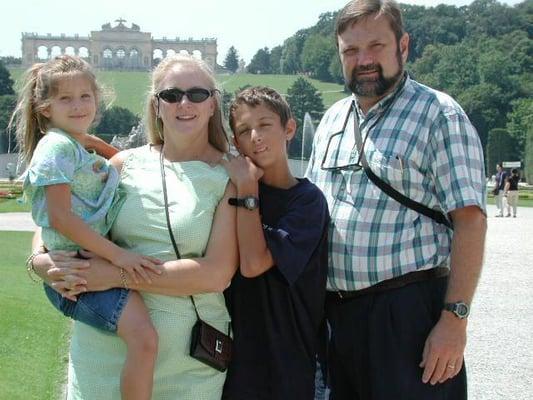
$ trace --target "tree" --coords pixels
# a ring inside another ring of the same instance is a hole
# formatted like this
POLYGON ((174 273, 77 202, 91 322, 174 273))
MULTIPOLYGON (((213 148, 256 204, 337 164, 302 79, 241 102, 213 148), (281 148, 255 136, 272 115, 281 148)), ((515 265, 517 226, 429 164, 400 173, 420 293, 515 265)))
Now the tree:
POLYGON ((489 176, 495 174, 496 164, 503 161, 516 161, 516 140, 510 136, 508 130, 497 128, 491 130, 488 135, 487 154, 487 172, 489 176))
POLYGON ((282 46, 277 46, 273 48, 272 49, 270 53, 270 59, 271 73, 274 74, 281 74, 281 64, 282 50, 283 50, 282 46))
POLYGON ((9 123, 12 113, 15 108, 17 99, 15 95, 4 95, 0 97, 0 154, 7 152, 13 152, 17 144, 16 141, 16 137, 14 131, 10 132, 6 129, 9 123))
POLYGON ((333 80, 333 81, 339 84, 344 84, 344 78, 342 66, 340 59, 337 53, 332 57, 328 70, 333 80))
POLYGON ((521 160, 524 155, 526 147, 527 138, 527 134, 531 127, 533 127, 533 99, 529 98, 522 98, 512 102, 512 111, 507 114, 507 118, 508 122, 506 128, 509 133, 517 142, 518 156, 521 160))
POLYGON ((316 34, 315 35, 309 36, 305 42, 301 55, 301 59, 303 70, 310 73, 312 78, 324 81, 332 81, 332 77, 329 70, 332 58, 336 58, 336 49, 332 37, 327 37, 316 34))
POLYGON ((9 70, 5 67, 4 63, 0 59, 0 96, 7 95, 11 95, 15 94, 14 90, 13 89, 13 83, 9 70))
POLYGON ((228 51, 224 62, 224 67, 233 73, 235 73, 239 67, 239 58, 238 53, 234 46, 231 46, 228 51))
POLYGON ((250 63, 247 68, 248 72, 254 74, 267 74, 271 73, 270 53, 268 48, 266 46, 265 48, 258 50, 256 54, 253 57, 250 63))
POLYGON ((299 31, 293 36, 285 40, 283 47, 281 59, 281 72, 284 74, 295 74, 299 72, 302 72, 301 67, 300 57, 303 46, 308 34, 303 31, 299 31))
POLYGON ((303 125, 305 113, 309 113, 313 122, 317 124, 320 120, 324 111, 324 106, 321 94, 317 90, 307 79, 300 77, 288 88, 287 101, 291 108, 294 117, 297 123, 297 132, 289 148, 289 156, 296 158, 302 157, 308 159, 310 154, 310 146, 312 138, 307 142, 309 146, 304 150, 304 154, 301 154, 303 125))
POLYGON ((226 120, 228 120, 229 116, 229 109, 232 101, 234 97, 232 94, 223 89, 221 93, 221 99, 222 103, 221 106, 225 121, 226 120))
POLYGON ((131 131, 131 128, 138 125, 140 118, 127 109, 119 106, 114 106, 104 111, 101 120, 94 130, 98 134, 103 134, 126 135, 131 131))
POLYGON ((525 171, 524 169, 526 179, 528 183, 533 183, 533 124, 530 124, 527 128, 526 140, 524 160, 525 166, 525 171))
POLYGON ((501 102, 502 94, 501 90, 494 84, 488 84, 484 83, 470 87, 463 91, 457 98, 458 102, 462 106, 478 133, 485 153, 488 140, 489 131, 494 128, 503 128, 505 125, 505 113, 501 113, 502 107, 501 102))

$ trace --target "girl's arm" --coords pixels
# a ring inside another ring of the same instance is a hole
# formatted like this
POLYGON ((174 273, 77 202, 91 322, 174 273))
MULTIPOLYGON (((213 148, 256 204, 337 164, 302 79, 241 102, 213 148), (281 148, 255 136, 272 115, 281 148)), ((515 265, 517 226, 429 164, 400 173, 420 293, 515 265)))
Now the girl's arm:
POLYGON ((135 274, 139 274, 144 279, 150 282, 150 278, 145 270, 145 268, 157 271, 156 260, 123 249, 118 246, 95 231, 71 210, 71 194, 70 185, 66 184, 58 184, 44 187, 47 202, 49 223, 51 227, 81 247, 95 253, 100 256, 107 259, 117 266, 125 269, 134 280, 138 280, 135 274))
MULTIPOLYGON (((215 214, 209 241, 205 256, 197 259, 183 259, 166 262, 161 266, 164 272, 160 275, 150 274, 152 281, 151 285, 144 282, 135 283, 127 280, 127 285, 133 289, 173 296, 178 296, 212 292, 221 292, 229 285, 238 265, 238 255, 236 233, 236 209, 228 204, 229 197, 235 197, 236 191, 232 184, 228 184, 224 196, 219 205, 215 214)), ((86 288, 90 291, 105 290, 114 287, 123 287, 123 282, 118 268, 108 268, 111 264, 102 258, 94 257, 89 260, 90 268, 79 268, 80 264, 84 266, 87 261, 75 260, 75 267, 70 268, 65 265, 64 256, 58 257, 51 255, 40 255, 34 258, 34 264, 39 275, 51 283, 55 282, 61 289, 66 290, 73 289, 69 292, 74 295, 83 292, 84 286, 79 286, 81 281, 87 282, 86 288), (61 262, 59 269, 55 264, 61 262)), ((112 158, 111 163, 120 171, 126 154, 121 152, 112 158)))

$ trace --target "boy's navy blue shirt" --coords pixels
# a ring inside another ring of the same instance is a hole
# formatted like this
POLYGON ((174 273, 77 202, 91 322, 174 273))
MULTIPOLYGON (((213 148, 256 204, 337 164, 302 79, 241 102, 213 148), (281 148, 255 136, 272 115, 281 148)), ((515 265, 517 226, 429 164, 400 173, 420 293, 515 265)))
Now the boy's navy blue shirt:
POLYGON ((228 307, 231 313, 234 337, 234 348, 232 361, 229 368, 223 398, 252 400, 259 399, 295 399, 302 400, 314 398, 315 369, 320 329, 324 316, 324 306, 327 271, 327 235, 329 215, 326 201, 321 191, 306 179, 299 179, 298 184, 287 190, 272 187, 259 183, 260 210, 266 242, 275 262, 275 266, 256 278, 245 278, 238 271, 225 294, 228 307))

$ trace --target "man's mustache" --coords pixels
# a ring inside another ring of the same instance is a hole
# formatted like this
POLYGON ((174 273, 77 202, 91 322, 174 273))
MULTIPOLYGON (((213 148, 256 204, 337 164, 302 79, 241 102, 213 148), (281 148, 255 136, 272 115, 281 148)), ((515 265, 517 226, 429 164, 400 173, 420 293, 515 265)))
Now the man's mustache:
POLYGON ((354 68, 353 73, 353 75, 355 75, 362 72, 375 71, 379 72, 380 74, 382 73, 382 69, 380 65, 378 64, 371 64, 367 65, 364 65, 354 68))

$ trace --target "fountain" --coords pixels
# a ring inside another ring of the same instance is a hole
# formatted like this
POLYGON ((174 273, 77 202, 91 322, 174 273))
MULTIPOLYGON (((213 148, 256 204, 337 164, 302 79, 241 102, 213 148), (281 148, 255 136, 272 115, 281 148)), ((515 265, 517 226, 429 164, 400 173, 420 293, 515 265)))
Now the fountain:
POLYGON ((136 126, 132 127, 128 135, 115 135, 112 140, 110 144, 121 150, 139 147, 147 143, 147 142, 144 130, 144 125, 142 121, 136 126))

